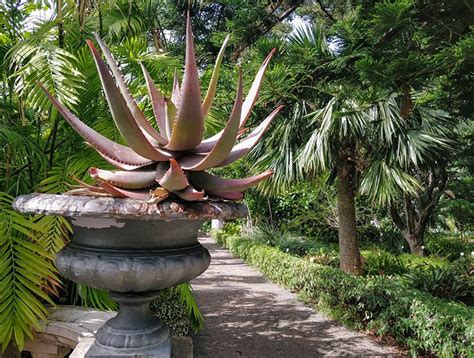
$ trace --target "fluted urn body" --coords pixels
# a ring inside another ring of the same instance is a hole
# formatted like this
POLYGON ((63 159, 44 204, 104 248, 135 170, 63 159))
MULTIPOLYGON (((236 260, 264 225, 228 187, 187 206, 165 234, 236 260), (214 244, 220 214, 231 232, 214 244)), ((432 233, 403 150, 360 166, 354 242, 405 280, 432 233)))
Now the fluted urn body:
POLYGON ((102 197, 38 194, 31 194, 17 198, 13 204, 16 210, 26 213, 63 216, 68 218, 73 228, 73 238, 56 256, 55 262, 61 273, 70 280, 93 287, 109 290, 112 297, 120 303, 120 309, 116 317, 110 320, 97 332, 95 342, 85 357, 108 357, 117 356, 140 357, 171 357, 171 346, 168 328, 152 314, 149 308, 150 301, 157 297, 160 290, 178 284, 190 281, 205 271, 210 263, 210 254, 197 240, 199 229, 206 220, 218 218, 225 219, 246 216, 246 207, 240 204, 221 202, 200 202, 190 203, 171 201, 152 204, 137 200, 102 197))

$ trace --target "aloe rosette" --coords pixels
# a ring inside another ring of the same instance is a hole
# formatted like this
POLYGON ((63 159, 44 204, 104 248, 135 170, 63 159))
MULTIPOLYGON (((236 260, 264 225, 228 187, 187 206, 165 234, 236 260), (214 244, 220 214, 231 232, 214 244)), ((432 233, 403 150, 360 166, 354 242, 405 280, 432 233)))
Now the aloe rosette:
POLYGON ((269 53, 258 72, 244 101, 243 96, 242 74, 240 70, 234 105, 225 128, 211 138, 203 139, 204 121, 215 97, 221 64, 229 37, 226 38, 219 52, 206 95, 201 103, 200 85, 194 50, 194 44, 190 18, 188 14, 186 28, 186 50, 184 76, 181 85, 175 75, 171 98, 165 98, 156 86, 142 63, 142 68, 158 131, 149 122, 130 93, 123 76, 110 51, 97 35, 96 40, 105 57, 105 62, 91 41, 87 41, 93 56, 113 119, 126 144, 122 145, 110 140, 94 130, 79 119, 56 99, 40 84, 52 103, 75 130, 108 162, 118 169, 113 171, 93 168, 88 172, 97 181, 97 186, 88 186, 75 192, 90 195, 106 195, 158 202, 173 194, 186 201, 201 201, 210 198, 237 200, 243 198, 243 191, 272 175, 270 170, 251 177, 239 179, 227 179, 205 172, 212 168, 225 166, 243 157, 256 145, 281 109, 277 108, 246 137, 246 123, 255 104, 264 74, 274 51, 269 53))

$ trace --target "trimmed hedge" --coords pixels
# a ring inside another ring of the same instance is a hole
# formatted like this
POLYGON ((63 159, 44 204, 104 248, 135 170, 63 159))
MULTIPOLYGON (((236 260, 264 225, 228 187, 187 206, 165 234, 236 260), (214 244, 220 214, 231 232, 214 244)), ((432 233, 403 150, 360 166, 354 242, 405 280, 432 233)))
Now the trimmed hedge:
POLYGON ((303 299, 313 303, 333 317, 354 328, 368 330, 380 335, 392 336, 400 344, 408 346, 413 355, 426 353, 446 357, 458 356, 465 357, 474 357, 474 310, 462 304, 438 298, 414 289, 407 289, 402 283, 382 277, 357 277, 348 275, 336 268, 313 263, 282 252, 277 249, 252 240, 236 236, 227 236, 221 233, 214 233, 214 238, 233 253, 239 256, 250 265, 261 271, 266 277, 288 289, 298 291, 303 299))

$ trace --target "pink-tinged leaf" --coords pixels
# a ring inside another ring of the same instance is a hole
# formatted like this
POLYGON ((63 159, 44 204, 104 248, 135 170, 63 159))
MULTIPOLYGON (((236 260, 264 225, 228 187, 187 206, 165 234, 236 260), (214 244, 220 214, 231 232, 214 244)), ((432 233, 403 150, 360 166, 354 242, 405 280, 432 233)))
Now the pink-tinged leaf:
POLYGON ((95 131, 80 120, 65 107, 55 98, 50 93, 42 84, 38 83, 40 87, 46 94, 49 99, 59 112, 64 118, 90 146, 97 150, 102 157, 110 163, 119 168, 127 170, 134 169, 148 165, 152 163, 150 160, 137 154, 130 148, 114 142, 95 131))
POLYGON ((159 162, 158 164, 157 162, 155 177, 155 181, 158 182, 162 179, 170 167, 170 163, 168 162, 159 162))
POLYGON ((94 189, 90 188, 81 188, 73 189, 69 190, 64 193, 66 195, 85 196, 104 197, 108 197, 111 195, 102 188, 98 187, 94 187, 94 189))
MULTIPOLYGON (((184 189, 189 185, 189 183, 185 174, 176 160, 170 158, 170 167, 163 176, 157 182, 164 188, 170 191, 176 191, 184 189)), ((158 175, 158 168, 156 174, 154 175, 158 175)))
POLYGON ((240 129, 238 134, 237 137, 238 138, 239 138, 245 134, 251 129, 247 128, 242 128, 244 129, 240 129))
POLYGON ((209 193, 222 192, 239 192, 243 191, 249 187, 254 186, 263 180, 269 177, 274 173, 270 170, 268 170, 260 174, 250 177, 239 179, 230 179, 222 178, 206 172, 191 172, 189 173, 191 184, 198 188, 202 189, 209 193))
POLYGON ((129 189, 141 189, 148 188, 156 184, 155 178, 156 172, 155 170, 151 170, 119 171, 111 171, 99 169, 94 167, 89 169, 89 173, 91 177, 99 181, 104 181, 112 185, 120 188, 129 189))
POLYGON ((175 151, 182 151, 191 149, 196 146, 201 142, 204 129, 204 119, 201 108, 201 101, 200 88, 197 65, 195 59, 193 37, 190 16, 188 13, 186 32, 186 55, 184 76, 180 93, 178 113, 174 122, 170 140, 168 144, 165 148, 175 151))
POLYGON ((167 144, 167 140, 160 135, 150 124, 143 113, 139 108, 135 100, 132 96, 125 82, 123 75, 121 71, 118 67, 109 49, 96 33, 95 38, 99 45, 106 58, 108 64, 116 80, 119 89, 133 117, 141 128, 152 138, 158 143, 163 145, 167 144))
POLYGON ((106 182, 100 183, 100 187, 106 191, 113 197, 124 198, 128 198, 138 200, 147 201, 153 198, 152 194, 150 190, 128 190, 119 188, 112 185, 106 182))
POLYGON ((216 61, 211 78, 205 98, 202 104, 202 108, 203 116, 206 117, 212 105, 216 92, 218 80, 223 59, 225 53, 225 49, 227 45, 230 35, 227 35, 222 45, 217 57, 216 61))
POLYGON ((203 159, 198 155, 191 154, 191 155, 181 157, 179 161, 184 170, 201 171, 214 167, 226 159, 234 146, 239 129, 241 109, 242 109, 243 92, 242 85, 242 74, 240 70, 236 96, 233 108, 228 122, 221 136, 215 145, 207 155, 203 159))
POLYGON ((173 194, 186 201, 203 201, 207 199, 205 195, 204 191, 199 191, 195 189, 191 186, 189 186, 183 190, 178 191, 174 191, 173 194))
MULTIPOLYGON (((240 128, 243 128, 251 113, 257 99, 260 87, 263 80, 263 77, 270 61, 276 50, 274 48, 269 54, 264 61, 257 74, 247 95, 243 104, 241 116, 240 121, 240 128)), ((215 144, 221 136, 223 131, 220 132, 206 139, 204 139, 196 150, 196 151, 200 153, 209 151, 215 144)))
POLYGON ((179 81, 178 72, 179 71, 175 70, 174 74, 172 91, 171 98, 171 100, 176 107, 179 108, 180 104, 180 88, 179 81))
POLYGON ((115 84, 113 79, 106 65, 103 61, 98 52, 90 40, 86 40, 89 46, 93 55, 110 109, 115 122, 122 136, 130 147, 138 154, 146 158, 156 161, 164 161, 171 157, 170 154, 153 146, 147 139, 135 120, 124 98, 115 84))
MULTIPOLYGON (((96 148, 88 142, 85 143, 97 150, 98 154, 106 161, 117 168, 124 170, 135 170, 149 165, 153 163, 153 161, 149 161, 147 158, 143 158, 147 160, 148 161, 141 165, 135 164, 131 164, 128 162, 122 162, 118 161, 107 155, 101 152, 96 148)), ((130 149, 131 148, 125 147, 126 148, 130 149)), ((116 150, 116 148, 113 149, 116 150)), ((132 153, 134 153, 133 150, 132 153)))
POLYGON ((171 138, 172 128, 173 128, 173 124, 176 118, 176 108, 172 101, 168 100, 165 99, 165 112, 166 116, 165 123, 165 132, 168 139, 171 138))
POLYGON ((263 80, 264 75, 270 61, 276 50, 277 49, 273 49, 269 54, 264 61, 257 74, 245 99, 243 106, 240 127, 242 128, 250 116, 256 101, 258 97, 260 87, 263 80))
POLYGON ((242 192, 229 192, 211 191, 206 192, 211 196, 219 199, 232 200, 236 201, 244 198, 244 193, 242 192))
MULTIPOLYGON (((151 102, 156 122, 160 131, 163 136, 167 137, 166 126, 166 109, 165 100, 159 90, 155 85, 149 73, 146 69, 144 65, 140 63, 145 79, 147 85, 149 96, 151 102)), ((161 144, 167 144, 168 140, 166 137, 166 143, 161 144)))
POLYGON ((273 120, 281 110, 284 106, 280 106, 272 112, 260 125, 255 128, 251 134, 234 146, 226 160, 225 160, 216 166, 224 166, 229 164, 241 158, 247 154, 259 141, 270 125, 273 120))

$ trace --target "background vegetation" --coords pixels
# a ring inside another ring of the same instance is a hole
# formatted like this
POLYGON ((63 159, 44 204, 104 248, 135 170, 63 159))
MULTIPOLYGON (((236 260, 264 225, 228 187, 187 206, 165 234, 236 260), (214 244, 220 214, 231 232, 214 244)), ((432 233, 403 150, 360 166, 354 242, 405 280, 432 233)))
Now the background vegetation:
MULTIPOLYGON (((246 199, 251 215, 247 221, 227 224, 226 231, 250 233, 274 260, 290 260, 292 265, 319 264, 340 280, 327 285, 328 290, 339 282, 341 289, 348 287, 340 305, 335 303, 342 291, 323 291, 317 298, 311 282, 319 280, 318 269, 311 268, 298 285, 313 300, 326 304, 340 319, 357 317, 362 326, 392 336, 418 351, 467 355, 465 325, 472 323, 472 281, 473 179, 473 123, 474 9, 467 1, 416 0, 266 1, 235 0, 193 1, 191 9, 204 86, 210 77, 210 67, 226 34, 232 34, 221 76, 216 107, 207 118, 207 135, 220 130, 230 110, 237 63, 244 63, 245 89, 270 49, 278 49, 269 68, 255 113, 249 122, 252 127, 280 103, 286 106, 250 159, 236 163, 220 174, 238 177, 270 167, 275 171, 274 177, 263 186, 248 193, 246 199), (438 326, 427 329, 427 320, 414 327, 409 324, 410 318, 435 315, 438 326), (399 294, 404 298, 399 304, 390 299, 383 308, 378 297, 394 297, 399 294), (392 325, 398 314, 407 317, 406 326, 392 325), (461 322, 458 329, 448 325, 451 315, 461 322), (442 319, 437 311, 446 301, 450 301, 442 319), (421 302, 419 306, 407 307, 411 299, 421 302), (354 306, 354 302, 364 302, 363 312, 354 306), (361 277, 345 276, 339 269, 361 277)), ((33 191, 57 193, 67 191, 77 178, 88 182, 87 168, 103 162, 66 124, 35 84, 38 80, 84 121, 111 139, 119 140, 108 113, 95 67, 84 41, 97 32, 110 46, 144 112, 151 111, 138 62, 144 62, 156 83, 169 95, 173 72, 182 70, 185 1, 157 0, 5 0, 0 3, 0 318, 0 342, 3 348, 13 341, 20 346, 47 314, 45 304, 57 302, 90 305, 101 308, 114 308, 106 293, 75 285, 59 277, 51 259, 69 238, 71 229, 65 219, 53 217, 25 217, 14 212, 10 205, 15 196, 33 191)), ((177 290, 186 304, 179 309, 189 315, 187 327, 199 328, 202 321, 187 284, 177 290)), ((160 314, 171 317, 170 299, 164 299, 160 314)), ((177 288, 166 293, 175 298, 177 288)))

